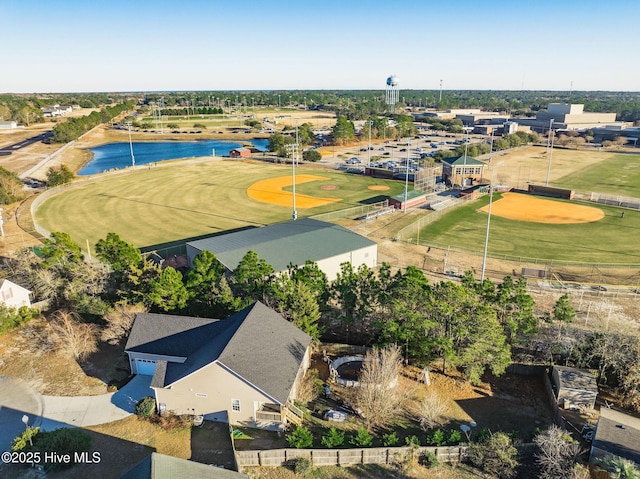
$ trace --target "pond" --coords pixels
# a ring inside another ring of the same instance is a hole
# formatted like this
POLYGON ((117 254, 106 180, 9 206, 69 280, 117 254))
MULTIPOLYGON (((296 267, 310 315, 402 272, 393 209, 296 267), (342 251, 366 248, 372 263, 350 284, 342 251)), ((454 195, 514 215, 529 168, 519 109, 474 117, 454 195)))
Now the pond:
MULTIPOLYGON (((227 156, 230 150, 243 146, 243 144, 232 140, 200 140, 196 141, 132 142, 135 166, 175 159, 211 156, 214 149, 216 156, 227 156)), ((128 167, 132 165, 130 146, 128 142, 115 142, 88 149, 93 153, 93 158, 79 171, 78 175, 91 175, 114 169, 119 169, 128 167)), ((254 139, 250 141, 256 149, 267 152, 268 144, 268 139, 254 139)))

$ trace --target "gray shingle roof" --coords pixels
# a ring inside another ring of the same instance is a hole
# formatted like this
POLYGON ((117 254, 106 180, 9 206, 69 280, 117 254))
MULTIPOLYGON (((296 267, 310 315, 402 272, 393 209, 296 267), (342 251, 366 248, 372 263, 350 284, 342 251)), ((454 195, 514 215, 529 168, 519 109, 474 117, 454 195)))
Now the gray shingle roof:
POLYGON ((158 361, 152 381, 154 387, 168 386, 216 361, 246 380, 281 404, 285 404, 287 400, 306 350, 312 339, 277 313, 260 302, 256 303, 223 320, 216 320, 164 315, 142 314, 137 317, 125 350, 164 355, 173 355, 187 358, 184 363, 158 361), (186 331, 180 331, 180 324, 186 325, 186 331), (174 338, 178 338, 179 348, 174 343, 174 338), (198 321, 206 324, 200 326, 194 326, 198 321), (141 318, 141 326, 136 325, 141 318), (146 337, 146 343, 140 340, 146 337))
POLYGON ((258 301, 252 306, 240 312, 246 315, 241 325, 219 357, 219 362, 235 372, 283 404, 287 401, 305 352, 311 341, 310 337, 285 319, 279 314, 258 301))
POLYGON ((558 366, 553 367, 558 371, 558 375, 560 383, 559 386, 564 389, 572 389, 593 392, 597 393, 598 391, 597 381, 593 374, 589 370, 558 366))
POLYGON ((298 220, 245 230, 187 243, 187 244, 200 251, 207 250, 213 252, 221 263, 233 271, 247 252, 254 251, 277 271, 286 270, 289 264, 302 265, 308 260, 316 261, 370 246, 376 243, 360 235, 340 226, 308 218, 298 220))
POLYGON ((219 320, 213 319, 149 313, 139 313, 136 317, 125 347, 125 351, 143 352, 153 354, 159 354, 171 356, 186 357, 194 350, 201 346, 212 337, 217 334, 223 325, 218 324, 219 320))
POLYGON ((593 447, 635 462, 640 465, 640 419, 608 408, 603 407, 600 411, 600 416, 592 445, 593 447))

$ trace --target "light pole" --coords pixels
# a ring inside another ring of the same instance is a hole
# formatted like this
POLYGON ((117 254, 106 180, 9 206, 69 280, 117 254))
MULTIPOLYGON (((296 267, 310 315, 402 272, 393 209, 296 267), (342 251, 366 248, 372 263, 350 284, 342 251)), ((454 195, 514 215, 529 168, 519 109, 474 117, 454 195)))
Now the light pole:
POLYGON ((135 160, 132 146, 131 131, 132 122, 127 122, 126 124, 128 128, 128 134, 130 147, 130 151, 132 163, 132 166, 134 169, 135 165, 135 160))
POLYGON ((549 140, 550 147, 549 154, 548 166, 546 178, 545 186, 548 186, 549 182, 551 163, 552 159, 553 147, 554 136, 553 133, 552 126, 554 122, 554 118, 550 120, 549 133, 550 142, 549 140))
POLYGON ((373 121, 369 120, 369 131, 368 150, 368 160, 367 165, 371 164, 370 163, 371 155, 371 138, 372 122, 373 121))
POLYGON ((403 210, 406 214, 407 209, 408 191, 409 164, 410 146, 410 140, 408 137, 407 142, 407 155, 405 169, 406 173, 405 174, 405 188, 404 193, 403 210))
POLYGON ((485 238, 483 258, 481 274, 481 282, 483 282, 485 276, 486 262, 488 247, 489 232, 490 228, 491 213, 493 193, 493 177, 495 172, 499 166, 501 166, 503 162, 502 161, 495 165, 496 166, 492 170, 491 178, 489 187, 490 195, 487 220, 486 233, 485 238))
MULTIPOLYGON (((22 416, 22 421, 24 424, 26 429, 24 430, 28 433, 29 429, 28 423, 29 419, 28 414, 27 416, 26 414, 22 416)), ((33 444, 32 439, 30 434, 28 434, 27 435, 29 439, 30 445, 32 448, 33 446, 33 444)))

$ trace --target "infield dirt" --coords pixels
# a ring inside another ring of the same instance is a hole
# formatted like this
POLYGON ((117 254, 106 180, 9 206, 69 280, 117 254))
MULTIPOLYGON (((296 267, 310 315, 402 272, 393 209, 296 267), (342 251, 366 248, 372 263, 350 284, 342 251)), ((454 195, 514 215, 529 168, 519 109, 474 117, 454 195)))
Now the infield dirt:
MULTIPOLYGON (((492 214, 508 219, 549 224, 571 224, 595 222, 605 217, 604 213, 601 209, 584 205, 559 202, 528 195, 508 192, 510 193, 503 193, 502 198, 492 204, 492 214)), ((481 211, 488 212, 489 206, 482 207, 481 211)))

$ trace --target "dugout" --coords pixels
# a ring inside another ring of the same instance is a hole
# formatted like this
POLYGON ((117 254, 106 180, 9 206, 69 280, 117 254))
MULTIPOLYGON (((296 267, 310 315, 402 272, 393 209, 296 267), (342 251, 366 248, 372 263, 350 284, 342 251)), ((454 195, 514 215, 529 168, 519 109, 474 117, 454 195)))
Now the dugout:
POLYGON ((528 192, 535 195, 551 197, 563 199, 573 200, 575 192, 572 190, 547 186, 530 184, 528 187, 528 192))

